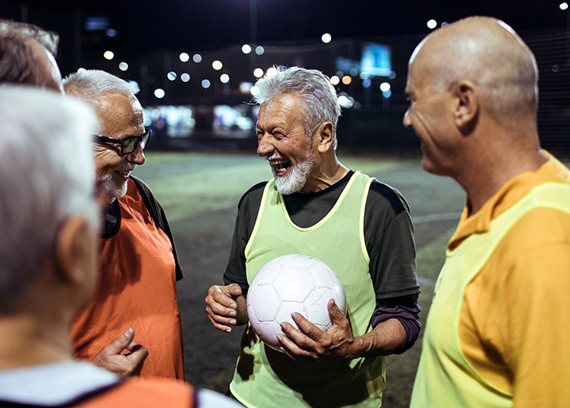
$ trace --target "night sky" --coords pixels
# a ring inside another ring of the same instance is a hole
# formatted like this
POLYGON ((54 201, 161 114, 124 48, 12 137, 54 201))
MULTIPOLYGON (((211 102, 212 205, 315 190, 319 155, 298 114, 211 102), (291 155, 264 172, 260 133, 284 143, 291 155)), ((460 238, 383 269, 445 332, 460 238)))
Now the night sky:
MULTIPOLYGON (((429 33, 426 21, 431 18, 440 22, 450 22, 469 15, 490 15, 503 19, 516 30, 527 30, 566 27, 568 11, 560 11, 558 0, 486 1, 389 1, 287 0, 169 0, 153 1, 147 0, 125 1, 98 0, 86 2, 56 1, 30 1, 24 2, 34 9, 30 14, 30 21, 34 23, 35 9, 50 13, 47 24, 45 16, 41 21, 44 26, 52 23, 57 29, 57 22, 53 19, 68 18, 76 10, 82 18, 89 16, 109 16, 111 26, 120 33, 113 41, 116 48, 126 55, 134 56, 144 54, 157 49, 206 49, 250 42, 250 6, 257 2, 257 26, 255 35, 259 44, 307 41, 318 42, 324 32, 332 33, 333 39, 350 38, 357 39, 396 35, 429 33)), ((12 3, 23 3, 13 0, 12 3)))

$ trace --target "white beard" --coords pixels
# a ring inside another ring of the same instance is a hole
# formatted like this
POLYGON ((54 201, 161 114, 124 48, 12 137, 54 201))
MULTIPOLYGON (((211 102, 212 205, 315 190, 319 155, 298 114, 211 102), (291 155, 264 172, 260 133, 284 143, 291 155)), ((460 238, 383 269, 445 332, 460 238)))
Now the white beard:
POLYGON ((313 167, 313 163, 309 153, 307 159, 300 163, 292 167, 291 173, 287 176, 283 176, 281 177, 275 176, 275 185, 278 192, 284 195, 292 194, 301 190, 307 182, 307 178, 313 167))

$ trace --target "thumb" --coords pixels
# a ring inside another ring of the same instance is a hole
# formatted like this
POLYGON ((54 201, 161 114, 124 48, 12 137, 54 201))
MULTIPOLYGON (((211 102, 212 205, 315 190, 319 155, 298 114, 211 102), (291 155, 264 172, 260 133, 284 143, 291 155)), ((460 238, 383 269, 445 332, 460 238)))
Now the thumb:
POLYGON ((345 315, 342 310, 338 307, 334 299, 330 299, 327 305, 329 316, 330 317, 333 324, 334 324, 338 323, 344 319, 345 319, 345 315))
POLYGON ((134 329, 130 326, 122 335, 107 346, 105 350, 113 354, 118 354, 122 352, 126 348, 127 348, 132 341, 135 333, 134 329))

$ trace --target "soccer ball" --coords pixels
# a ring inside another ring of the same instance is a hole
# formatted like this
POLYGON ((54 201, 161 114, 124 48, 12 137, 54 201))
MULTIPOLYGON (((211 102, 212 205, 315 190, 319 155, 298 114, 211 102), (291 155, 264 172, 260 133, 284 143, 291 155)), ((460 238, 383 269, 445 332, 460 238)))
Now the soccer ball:
POLYGON ((280 323, 287 321, 297 328, 291 316, 292 312, 298 312, 320 329, 325 330, 330 327, 331 323, 327 307, 328 300, 333 299, 342 311, 346 312, 346 301, 344 291, 339 280, 333 271, 323 262, 315 258, 298 254, 292 254, 276 258, 269 262, 258 272, 250 286, 247 295, 247 307, 248 317, 252 327, 261 339, 268 345, 279 351, 281 345, 276 335, 282 333, 280 323))

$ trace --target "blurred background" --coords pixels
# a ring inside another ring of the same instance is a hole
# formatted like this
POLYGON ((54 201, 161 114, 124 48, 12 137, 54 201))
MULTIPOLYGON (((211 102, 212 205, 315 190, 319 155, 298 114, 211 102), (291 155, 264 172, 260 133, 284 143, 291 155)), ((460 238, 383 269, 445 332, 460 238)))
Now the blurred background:
MULTIPOLYGON (((523 37, 537 57, 540 74, 539 130, 543 146, 570 163, 570 13, 567 3, 558 0, 454 1, 227 0, 96 1, 90 2, 0 0, 0 17, 33 23, 61 34, 58 61, 64 76, 80 68, 101 69, 138 84, 147 124, 155 130, 148 148, 146 164, 135 172, 149 184, 167 211, 186 276, 177 286, 183 327, 187 381, 225 393, 239 349, 240 328, 230 335, 213 330, 206 317, 203 302, 208 286, 220 283, 228 255, 238 200, 249 187, 272 176, 267 164, 255 156, 256 139, 254 129, 258 109, 251 102, 255 80, 271 72, 274 67, 295 65, 322 70, 336 87, 343 110, 338 131, 340 160, 350 168, 362 171, 401 190, 411 206, 416 240, 423 320, 429 309, 434 283, 443 261, 446 242, 453 232, 464 202, 464 192, 451 180, 425 174, 419 163, 419 145, 412 131, 404 129, 400 123, 408 104, 404 93, 408 60, 416 44, 432 30, 469 15, 489 15, 503 19, 523 37)), ((383 407, 407 407, 422 344, 420 339, 412 349, 402 355, 388 357, 388 383, 383 407)))
POLYGON ((541 99, 539 121, 543 145, 552 150, 569 150, 565 133, 569 126, 570 45, 568 4, 559 0, 483 1, 376 1, 354 0, 350 2, 335 0, 148 0, 120 1, 100 0, 91 2, 67 1, 1 0, 0 16, 36 24, 59 33, 61 38, 58 60, 64 75, 83 67, 103 69, 140 85, 140 101, 146 108, 146 121, 155 131, 154 148, 177 149, 207 148, 215 144, 224 148, 250 148, 254 143, 253 132, 257 109, 248 103, 255 92, 255 80, 271 71, 272 67, 297 65, 322 70, 338 90, 343 113, 339 132, 343 146, 354 151, 408 148, 417 144, 415 136, 400 125, 406 102, 404 91, 408 58, 418 41, 432 30, 468 15, 489 15, 501 18, 521 34, 535 53, 539 62, 541 99))

